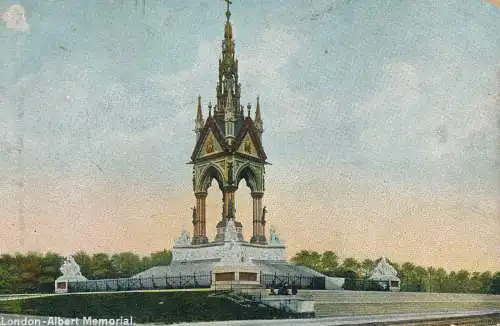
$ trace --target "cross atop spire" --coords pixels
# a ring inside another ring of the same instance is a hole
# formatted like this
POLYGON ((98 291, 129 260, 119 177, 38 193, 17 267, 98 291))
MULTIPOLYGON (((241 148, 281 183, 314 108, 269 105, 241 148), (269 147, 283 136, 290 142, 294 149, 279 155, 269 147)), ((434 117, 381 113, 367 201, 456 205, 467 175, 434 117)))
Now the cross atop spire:
POLYGON ((230 8, 231 3, 232 5, 232 1, 228 0, 224 0, 227 4, 227 8, 226 12, 227 22, 229 22, 229 19, 231 15, 230 8))

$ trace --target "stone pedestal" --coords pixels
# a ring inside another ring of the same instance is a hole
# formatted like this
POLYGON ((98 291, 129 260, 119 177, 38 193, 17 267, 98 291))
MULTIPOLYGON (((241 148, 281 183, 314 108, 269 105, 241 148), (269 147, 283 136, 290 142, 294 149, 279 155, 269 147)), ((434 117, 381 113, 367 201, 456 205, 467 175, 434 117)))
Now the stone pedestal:
POLYGON ((400 280, 397 275, 397 271, 388 263, 385 257, 382 257, 381 261, 377 265, 374 269, 369 279, 373 281, 380 281, 380 285, 386 287, 388 286, 390 288, 387 290, 395 292, 400 291, 400 280))
POLYGON ((86 280, 88 279, 81 274, 79 265, 77 264, 72 256, 68 256, 60 268, 62 275, 55 280, 55 293, 67 293, 69 290, 69 284, 72 282, 88 281, 86 280))
POLYGON ((241 224, 233 219, 227 219, 221 227, 219 231, 219 237, 216 241, 202 244, 194 245, 187 231, 182 231, 181 236, 175 240, 172 252, 172 262, 184 261, 183 262, 206 260, 224 260, 230 250, 230 246, 236 246, 239 257, 243 256, 246 260, 250 261, 254 260, 259 261, 280 261, 284 262, 286 260, 285 247, 284 243, 277 237, 276 233, 272 228, 270 242, 266 244, 249 243, 242 240, 241 228, 241 224))
MULTIPOLYGON (((227 223, 229 219, 228 218, 224 218, 217 224, 216 228, 217 232, 214 243, 215 242, 224 242, 225 240, 225 236, 227 223)), ((242 226, 241 222, 235 221, 234 222, 236 230, 237 236, 238 241, 243 241, 242 226)))
POLYGON ((212 283, 211 290, 231 290, 237 292, 251 293, 256 291, 258 293, 262 287, 260 283, 260 271, 257 266, 243 265, 239 266, 219 265, 215 265, 212 271, 212 283))
POLYGON ((234 219, 229 219, 226 224, 224 236, 224 244, 220 251, 221 260, 215 264, 212 270, 212 289, 217 290, 230 290, 238 292, 252 292, 261 288, 260 281, 260 271, 259 267, 252 263, 247 255, 247 252, 239 240, 238 233, 234 219))
POLYGON ((69 281, 67 280, 59 280, 59 279, 55 281, 55 293, 67 293, 68 291, 69 285, 69 281))

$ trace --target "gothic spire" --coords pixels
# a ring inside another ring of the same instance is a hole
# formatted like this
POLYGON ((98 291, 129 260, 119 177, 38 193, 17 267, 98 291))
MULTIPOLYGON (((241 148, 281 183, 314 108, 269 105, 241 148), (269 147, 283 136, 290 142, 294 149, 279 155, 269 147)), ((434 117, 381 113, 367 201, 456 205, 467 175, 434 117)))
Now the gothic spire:
POLYGON ((203 128, 204 124, 202 112, 201 101, 201 96, 198 96, 197 114, 195 122, 195 132, 197 136, 197 139, 200 135, 201 131, 203 128))
POLYGON ((257 103, 256 108, 255 119, 254 121, 256 129, 259 133, 260 136, 263 132, 263 120, 262 122, 260 107, 259 96, 257 96, 257 103))
POLYGON ((202 111, 201 102, 201 96, 198 96, 198 102, 197 111, 197 115, 196 120, 199 121, 203 121, 202 111))
POLYGON ((235 43, 233 39, 233 32, 230 20, 231 13, 230 8, 231 1, 225 0, 227 4, 226 16, 226 20, 224 28, 224 39, 222 42, 222 55, 219 61, 219 76, 217 86, 217 109, 214 113, 216 116, 222 118, 224 115, 224 111, 226 108, 235 106, 237 109, 240 105, 240 88, 241 86, 238 82, 238 61, 235 57, 235 43), (228 95, 231 91, 234 99, 234 103, 228 103, 228 95))
POLYGON ((255 122, 262 122, 261 118, 260 105, 259 100, 259 96, 257 96, 256 112, 255 115, 255 122))
POLYGON ((230 8, 231 1, 225 0, 227 3, 226 18, 227 18, 224 29, 224 39, 222 49, 222 61, 226 69, 223 69, 224 76, 225 75, 235 74, 234 67, 234 59, 235 53, 233 35, 232 30, 232 26, 230 20, 231 13, 230 8))

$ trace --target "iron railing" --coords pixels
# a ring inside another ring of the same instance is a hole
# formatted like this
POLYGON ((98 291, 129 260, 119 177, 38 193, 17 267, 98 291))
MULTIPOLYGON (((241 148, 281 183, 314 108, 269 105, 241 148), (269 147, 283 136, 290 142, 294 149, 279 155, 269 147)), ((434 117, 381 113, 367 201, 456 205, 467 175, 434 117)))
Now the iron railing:
POLYGON ((390 291, 390 281, 380 281, 365 279, 354 279, 346 278, 342 287, 344 290, 367 291, 390 291))
POLYGON ((320 290, 325 289, 325 277, 321 276, 290 275, 268 274, 262 273, 260 279, 262 285, 266 288, 271 288, 278 289, 283 287, 301 289, 307 289, 320 290))
POLYGON ((73 282, 69 282, 68 292, 95 292, 118 291, 129 291, 155 289, 176 289, 199 288, 209 288, 211 285, 211 273, 207 273, 203 274, 175 275, 168 275, 161 277, 124 278, 118 279, 110 279, 92 280, 73 282))
MULTIPOLYGON (((168 275, 160 277, 123 278, 117 279, 110 279, 90 280, 74 282, 69 282, 68 292, 96 292, 119 291, 127 291, 157 289, 176 289, 199 288, 210 288, 212 285, 212 277, 211 273, 197 274, 192 274, 168 275)), ((260 278, 260 283, 262 287, 270 289, 271 288, 278 289, 283 288, 294 289, 312 289, 316 290, 325 289, 325 277, 297 275, 286 275, 261 273, 260 278)))

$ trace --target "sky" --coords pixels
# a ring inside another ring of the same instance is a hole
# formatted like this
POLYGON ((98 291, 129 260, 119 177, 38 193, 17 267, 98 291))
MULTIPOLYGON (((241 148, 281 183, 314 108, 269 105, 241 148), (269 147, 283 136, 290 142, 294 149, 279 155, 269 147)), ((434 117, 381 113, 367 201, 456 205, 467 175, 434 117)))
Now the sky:
MULTIPOLYGON (((500 58, 500 6, 483 1, 431 1, 289 0, 285 1, 233 0, 232 15, 243 103, 260 101, 264 125, 263 144, 270 163, 266 168, 266 218, 286 244, 289 258, 301 250, 334 251, 342 258, 374 259, 383 256, 400 263, 408 261, 425 266, 441 266, 451 270, 500 270, 499 150, 500 58)), ((144 8, 126 0, 74 0, 20 1, 0 0, 0 197, 0 253, 32 250, 68 254, 82 250, 93 253, 131 251, 142 254, 170 248, 183 229, 192 233, 191 208, 195 204, 189 159, 195 143, 194 124, 197 98, 200 94, 206 118, 208 101, 214 103, 225 11, 224 1, 147 0, 144 8)), ((236 213, 248 241, 252 233, 251 192, 242 181, 236 196, 236 213)), ((213 240, 222 205, 221 195, 214 180, 207 197, 207 234, 213 240)))

